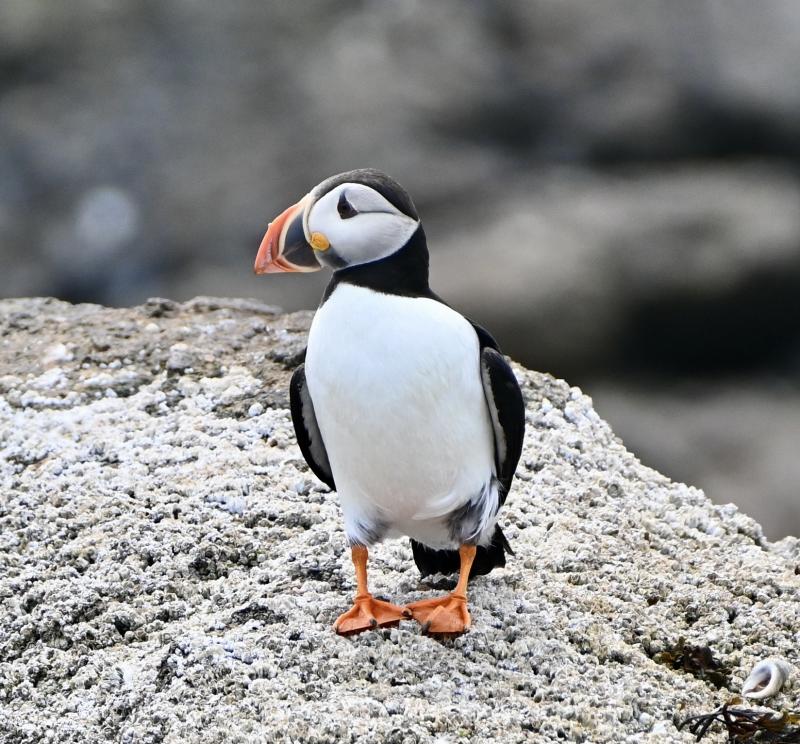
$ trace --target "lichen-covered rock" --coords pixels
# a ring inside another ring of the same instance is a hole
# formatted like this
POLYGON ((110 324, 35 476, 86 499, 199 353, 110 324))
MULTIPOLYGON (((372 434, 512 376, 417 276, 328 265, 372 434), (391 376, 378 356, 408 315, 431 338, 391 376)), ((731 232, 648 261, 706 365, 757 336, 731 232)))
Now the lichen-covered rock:
MULTIPOLYGON (((181 305, 160 299, 134 309, 112 309, 40 299, 0 301, 0 740, 5 744, 44 742, 242 742, 693 741, 674 724, 690 713, 711 709, 738 691, 756 660, 770 656, 795 660, 800 612, 800 544, 793 538, 769 545, 757 524, 731 506, 714 506, 698 491, 645 468, 626 450, 579 390, 551 377, 516 368, 528 404, 528 434, 514 489, 500 519, 516 553, 506 568, 472 583, 473 629, 459 639, 442 641, 421 635, 415 622, 346 639, 335 636, 330 623, 348 605, 354 582, 336 498, 310 474, 295 444, 287 403, 288 373, 302 358, 310 314, 283 315, 253 301, 201 299, 181 305)), ((375 593, 404 604, 450 586, 445 579, 421 582, 406 540, 388 542, 372 551, 371 582, 375 593)), ((793 703, 790 685, 774 700, 777 706, 793 703)))

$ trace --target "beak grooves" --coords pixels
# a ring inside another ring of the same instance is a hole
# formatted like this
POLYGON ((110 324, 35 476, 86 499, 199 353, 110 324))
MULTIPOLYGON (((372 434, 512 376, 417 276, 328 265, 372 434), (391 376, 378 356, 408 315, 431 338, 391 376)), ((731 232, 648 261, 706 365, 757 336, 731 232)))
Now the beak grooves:
POLYGON ((319 270, 321 267, 314 254, 313 248, 306 241, 303 229, 304 212, 310 198, 306 196, 301 201, 285 210, 270 223, 258 251, 254 266, 254 272, 258 274, 288 272, 309 272, 319 270))

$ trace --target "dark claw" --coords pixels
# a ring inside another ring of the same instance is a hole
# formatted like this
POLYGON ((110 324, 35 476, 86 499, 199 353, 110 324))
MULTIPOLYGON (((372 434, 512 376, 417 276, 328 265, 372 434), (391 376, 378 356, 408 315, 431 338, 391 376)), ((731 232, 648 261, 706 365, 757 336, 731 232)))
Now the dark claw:
POLYGON ((373 628, 377 627, 378 623, 376 618, 372 617, 370 620, 370 626, 373 628))
POLYGON ((427 621, 422 625, 421 632, 423 635, 427 635, 429 630, 431 626, 431 621, 427 621))

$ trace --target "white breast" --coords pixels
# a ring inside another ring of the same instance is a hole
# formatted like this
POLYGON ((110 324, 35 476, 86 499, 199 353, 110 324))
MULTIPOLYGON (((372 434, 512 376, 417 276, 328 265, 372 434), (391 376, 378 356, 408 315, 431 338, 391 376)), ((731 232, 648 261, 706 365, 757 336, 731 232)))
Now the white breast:
POLYGON ((490 483, 494 472, 493 435, 480 375, 478 337, 469 323, 459 314, 435 300, 388 295, 341 283, 315 316, 310 333, 306 361, 306 380, 341 500, 348 537, 357 537, 362 526, 377 523, 419 538, 436 521, 474 498, 490 483))

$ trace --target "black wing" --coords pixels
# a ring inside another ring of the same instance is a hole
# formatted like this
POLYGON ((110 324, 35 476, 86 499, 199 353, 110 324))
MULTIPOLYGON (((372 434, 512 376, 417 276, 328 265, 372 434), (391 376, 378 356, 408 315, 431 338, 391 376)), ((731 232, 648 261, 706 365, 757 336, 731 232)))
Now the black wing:
POLYGON ((484 390, 494 430, 495 450, 495 461, 498 479, 503 487, 500 495, 503 503, 509 490, 522 451, 525 422, 525 407, 520 388, 511 368, 501 353, 489 346, 481 350, 481 371, 484 390))
MULTIPOLYGON (((481 372, 485 394, 494 430, 496 472, 502 487, 499 491, 501 504, 505 502, 522 449, 525 421, 525 407, 520 388, 512 371, 499 350, 498 344, 489 332, 470 320, 479 339, 481 362, 481 372)), ((423 576, 438 573, 451 574, 459 571, 460 559, 456 550, 436 550, 411 539, 414 560, 423 576)), ((489 546, 479 546, 470 572, 470 578, 489 573, 493 568, 505 566, 505 554, 513 552, 498 524, 489 546)))
POLYGON ((303 363, 293 373, 290 384, 290 406, 292 419, 298 443, 305 460, 316 476, 333 490, 336 489, 327 453, 317 422, 311 398, 308 390, 303 363))

